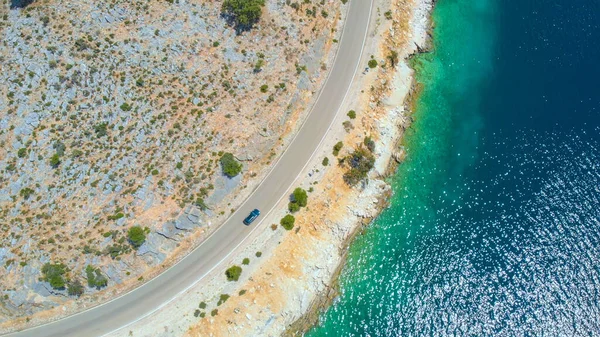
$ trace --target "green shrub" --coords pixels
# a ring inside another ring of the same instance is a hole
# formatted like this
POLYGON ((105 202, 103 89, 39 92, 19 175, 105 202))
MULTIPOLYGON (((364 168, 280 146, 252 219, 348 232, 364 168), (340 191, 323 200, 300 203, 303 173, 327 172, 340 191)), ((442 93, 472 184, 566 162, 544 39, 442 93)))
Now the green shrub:
POLYGON ((132 110, 132 106, 129 104, 125 102, 126 103, 123 103, 120 107, 121 110, 124 111, 130 111, 132 110))
POLYGON ((230 296, 226 294, 221 294, 218 303, 217 301, 217 306, 219 306, 227 301, 227 300, 230 296))
POLYGON ((366 178, 368 173, 373 167, 375 160, 372 154, 368 151, 362 147, 360 147, 354 151, 351 155, 347 157, 345 161, 347 162, 350 167, 350 169, 344 174, 343 178, 346 183, 351 186, 355 185, 359 182, 366 178))
POLYGON ((64 275, 66 274, 67 270, 66 266, 61 263, 55 264, 47 263, 42 267, 41 271, 43 275, 42 279, 47 282, 49 282, 53 289, 57 289, 61 290, 65 288, 65 283, 64 275))
POLYGON ((222 168, 223 173, 227 176, 231 178, 236 176, 241 172, 242 168, 242 164, 238 162, 237 161, 231 153, 224 153, 220 159, 220 161, 222 168))
POLYGON ((17 155, 20 159, 21 158, 25 157, 27 153, 27 149, 25 148, 20 148, 17 153, 17 155))
POLYGON ((94 132, 95 132, 97 137, 99 138, 107 135, 107 128, 108 124, 105 122, 97 124, 94 127, 94 132))
POLYGON ((227 21, 231 25, 239 32, 251 29, 260 19, 262 12, 262 8, 265 4, 265 0, 225 0, 222 5, 221 10, 221 14, 227 21))
POLYGON ((268 90, 268 85, 265 84, 261 86, 260 89, 261 93, 266 93, 268 90))
POLYGON ((262 256, 262 252, 258 251, 255 253, 256 258, 257 257, 261 257, 262 256))
POLYGON ((200 310, 201 309, 205 309, 207 305, 206 304, 205 302, 201 302, 199 305, 200 310))
POLYGON ((228 281, 238 281, 240 276, 242 272, 242 268, 238 266, 234 265, 226 270, 225 274, 227 278, 228 281))
POLYGON ((218 309, 215 309, 211 311, 211 316, 213 316, 213 317, 217 315, 218 313, 218 309))
POLYGON ((375 147, 376 145, 372 138, 370 136, 366 136, 363 142, 366 147, 372 152, 376 151, 375 150, 375 147))
POLYGON ((355 119, 356 117, 356 112, 354 110, 350 110, 347 114, 347 116, 351 119, 355 119))
POLYGON ((89 287, 94 287, 98 289, 99 289, 106 286, 108 281, 108 279, 104 276, 99 268, 95 268, 91 265, 88 265, 85 270, 86 271, 87 281, 89 287))
POLYGON ((204 199, 202 197, 198 197, 194 203, 200 210, 206 210, 208 207, 205 203, 204 199))
POLYGON ((329 162, 329 159, 326 157, 325 157, 322 162, 323 167, 324 166, 328 166, 329 162))
POLYGON ((146 237, 146 234, 144 230, 139 226, 132 226, 128 231, 128 239, 131 244, 136 248, 140 247, 145 241, 146 237))
POLYGON ((242 262, 243 265, 248 265, 250 263, 250 259, 248 258, 244 258, 242 262))
POLYGON ((34 190, 30 188, 22 188, 19 193, 21 197, 23 197, 26 201, 34 192, 34 190))
POLYGON ((289 231, 289 230, 293 229, 295 221, 295 217, 293 215, 287 214, 289 215, 284 216, 280 221, 281 226, 285 229, 289 231))
POLYGON ((72 156, 73 158, 77 158, 83 155, 83 151, 79 150, 80 149, 76 149, 72 151, 72 156))
POLYGON ((376 60, 374 59, 372 59, 368 61, 368 64, 369 68, 373 69, 373 68, 377 67, 378 64, 376 60))
POLYGON ((300 210, 300 206, 297 203, 293 202, 289 202, 288 206, 288 210, 292 213, 294 213, 300 210))
POLYGON ((51 157, 49 162, 52 168, 57 168, 60 164, 61 162, 59 154, 56 153, 51 157))
POLYGON ((336 156, 338 155, 340 150, 341 150, 343 146, 343 142, 340 141, 334 145, 333 150, 333 155, 336 156))
POLYGON ((260 72, 261 71, 264 64, 264 59, 260 59, 255 63, 253 71, 256 73, 260 72))

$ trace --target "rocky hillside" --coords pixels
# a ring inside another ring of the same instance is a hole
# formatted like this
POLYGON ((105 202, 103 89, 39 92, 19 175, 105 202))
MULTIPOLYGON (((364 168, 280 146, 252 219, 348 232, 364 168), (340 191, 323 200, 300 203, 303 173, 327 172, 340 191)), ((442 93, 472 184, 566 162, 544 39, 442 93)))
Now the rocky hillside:
POLYGON ((221 15, 221 2, 193 0, 136 0, 67 1, 41 0, 27 5, 27 1, 5 0, 0 13, 0 227, 0 321, 21 316, 54 306, 82 293, 89 294, 134 278, 166 259, 185 237, 208 232, 210 225, 221 222, 236 204, 235 192, 253 185, 280 150, 283 140, 324 77, 330 47, 335 44, 341 1, 266 1, 260 20, 251 31, 236 32, 221 15), (230 152, 243 168, 235 177, 223 175, 221 157, 230 152), (130 228, 141 227, 141 241, 131 237, 130 228))

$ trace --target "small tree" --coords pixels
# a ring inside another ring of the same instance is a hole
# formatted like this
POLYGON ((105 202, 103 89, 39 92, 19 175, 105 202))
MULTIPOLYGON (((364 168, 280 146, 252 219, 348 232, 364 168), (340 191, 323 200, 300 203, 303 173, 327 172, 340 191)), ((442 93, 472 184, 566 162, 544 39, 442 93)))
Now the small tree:
POLYGON ((145 241, 146 237, 146 235, 143 229, 139 226, 132 226, 128 231, 128 239, 131 244, 136 248, 140 247, 145 241))
POLYGON ((329 162, 329 159, 326 157, 325 157, 322 162, 323 167, 324 166, 328 166, 329 162))
POLYGON ((356 117, 356 112, 354 110, 350 110, 347 114, 347 116, 351 119, 355 119, 356 117))
POLYGON ((369 68, 373 69, 373 68, 377 67, 378 64, 376 60, 374 59, 370 59, 372 60, 369 60, 368 64, 369 68))
POLYGON ((289 231, 289 230, 293 229, 295 221, 295 217, 293 215, 287 214, 289 215, 284 216, 280 221, 281 226, 285 229, 289 231))
POLYGON ((234 265, 226 270, 225 274, 227 278, 228 281, 238 281, 240 276, 242 272, 242 268, 240 266, 234 265))
POLYGON ((293 201, 299 205, 301 207, 305 207, 307 204, 307 198, 308 198, 306 190, 303 189, 299 187, 294 190, 294 191, 292 195, 293 201))
POLYGON ((242 31, 251 29, 259 20, 262 13, 262 8, 265 4, 265 0, 225 0, 222 5, 221 9, 221 13, 228 23, 234 27, 239 34, 242 31))
POLYGON ((236 161, 232 153, 224 153, 222 157, 221 156, 220 161, 222 168, 223 173, 227 176, 231 178, 235 177, 236 176, 241 172, 242 168, 242 164, 236 161))

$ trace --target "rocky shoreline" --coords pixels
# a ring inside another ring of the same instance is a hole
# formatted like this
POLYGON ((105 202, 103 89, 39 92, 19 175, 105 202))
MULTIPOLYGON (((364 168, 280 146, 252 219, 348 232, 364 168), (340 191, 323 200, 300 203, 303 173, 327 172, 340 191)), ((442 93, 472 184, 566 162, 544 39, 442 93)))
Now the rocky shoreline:
MULTIPOLYGON (((420 87, 414 80, 409 64, 411 57, 426 50, 429 42, 430 14, 434 4, 429 0, 399 1, 380 1, 375 4, 373 28, 370 34, 371 42, 366 51, 375 54, 375 60, 386 60, 386 54, 397 49, 399 61, 392 73, 386 68, 364 76, 355 92, 367 93, 348 102, 348 108, 357 108, 361 123, 353 123, 353 129, 349 132, 343 128, 333 131, 321 154, 327 157, 331 145, 341 139, 345 146, 359 146, 366 134, 376 139, 377 148, 375 152, 377 157, 374 170, 370 173, 368 182, 357 189, 350 189, 340 180, 341 169, 335 167, 311 176, 315 190, 310 198, 308 212, 297 217, 302 227, 284 236, 279 236, 269 260, 252 270, 250 277, 235 289, 247 289, 251 296, 245 295, 236 297, 220 309, 218 316, 203 319, 185 335, 192 336, 219 335, 223 333, 238 336, 265 335, 273 336, 278 335, 294 336, 301 335, 316 323, 321 312, 332 304, 338 293, 337 279, 344 266, 347 250, 352 241, 386 206, 391 190, 385 179, 407 155, 401 146, 403 132, 410 124, 411 116, 420 87), (398 19, 391 23, 383 21, 389 6, 398 19)), ((311 172, 319 171, 316 164, 311 167, 311 172)))

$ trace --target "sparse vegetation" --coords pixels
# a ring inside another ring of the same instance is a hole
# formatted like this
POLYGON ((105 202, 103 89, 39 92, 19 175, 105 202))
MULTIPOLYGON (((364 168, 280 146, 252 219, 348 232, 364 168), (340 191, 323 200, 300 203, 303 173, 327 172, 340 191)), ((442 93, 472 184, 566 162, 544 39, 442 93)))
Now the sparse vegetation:
POLYGON ((371 170, 374 164, 375 160, 373 156, 367 149, 361 147, 356 149, 352 154, 345 158, 345 162, 349 165, 349 170, 344 174, 343 179, 348 185, 353 186, 367 177, 368 172, 371 170))
POLYGON ((68 283, 67 287, 67 291, 70 296, 77 296, 77 297, 81 296, 84 292, 84 288, 81 282, 77 279, 68 283))

